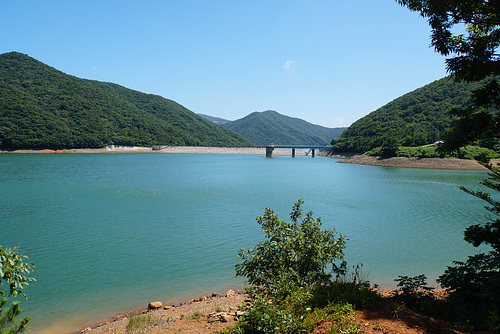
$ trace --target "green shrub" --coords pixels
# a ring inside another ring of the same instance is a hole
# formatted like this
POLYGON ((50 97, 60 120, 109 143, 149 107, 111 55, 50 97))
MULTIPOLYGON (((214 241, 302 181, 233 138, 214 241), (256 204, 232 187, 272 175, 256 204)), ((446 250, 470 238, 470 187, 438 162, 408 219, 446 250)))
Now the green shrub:
POLYGON ((16 248, 2 248, 0 245, 0 334, 15 333, 19 333, 24 331, 30 318, 26 317, 20 320, 16 320, 22 311, 19 307, 19 301, 13 301, 10 307, 6 307, 9 298, 5 298, 5 293, 1 287, 5 281, 9 286, 9 290, 8 297, 14 297, 21 295, 26 299, 27 297, 23 290, 25 286, 29 285, 29 282, 35 281, 35 279, 27 276, 34 268, 34 264, 25 262, 29 258, 18 253, 16 248))
POLYGON ((377 293, 369 289, 369 285, 361 273, 361 265, 354 267, 354 272, 349 273, 345 261, 337 267, 335 260, 343 258, 343 250, 346 238, 332 230, 321 230, 320 218, 313 219, 310 211, 303 219, 301 206, 304 202, 299 199, 294 205, 290 216, 292 223, 283 222, 271 209, 267 208, 264 216, 256 217, 266 235, 267 240, 259 243, 252 249, 241 249, 238 254, 244 261, 236 266, 237 275, 246 276, 252 285, 245 289, 252 303, 245 310, 245 315, 239 318, 235 327, 225 333, 312 333, 317 325, 326 321, 330 326, 330 332, 356 333, 360 332, 352 305, 375 306, 380 299, 377 293), (329 267, 332 272, 326 272, 329 267))
MULTIPOLYGON (((392 156, 405 157, 428 158, 436 158, 457 157, 463 159, 482 161, 490 161, 488 160, 499 158, 500 154, 491 149, 470 145, 460 149, 457 153, 444 153, 437 147, 429 146, 409 147, 400 145, 392 156)), ((366 152, 365 155, 372 156, 378 156, 387 157, 389 156, 383 146, 380 146, 366 152)))
POLYGON ((332 276, 331 272, 327 272, 327 268, 332 268, 333 272, 338 268, 334 262, 338 259, 343 259, 343 250, 346 238, 335 231, 329 229, 321 230, 321 219, 312 217, 313 213, 309 212, 303 218, 301 206, 304 202, 299 199, 294 205, 290 217, 292 222, 288 223, 282 220, 270 209, 266 207, 264 216, 258 216, 257 220, 265 233, 267 240, 257 243, 253 249, 240 249, 238 255, 244 261, 236 265, 236 276, 246 276, 250 284, 263 286, 274 292, 283 294, 283 290, 294 290, 298 287, 307 286, 313 283, 328 281, 332 276))
POLYGON ((427 290, 431 289, 426 286, 427 282, 427 277, 423 274, 412 277, 404 276, 397 276, 399 277, 393 281, 399 282, 397 285, 403 293, 408 295, 415 294, 422 289, 427 290))
POLYGON ((438 152, 437 148, 435 147, 400 147, 400 148, 397 153, 397 156, 406 157, 429 158, 443 158, 447 156, 443 153, 438 152))
POLYGON ((252 301, 252 306, 246 310, 245 316, 239 319, 234 331, 236 333, 289 333, 308 332, 312 330, 310 323, 304 322, 304 319, 312 312, 309 306, 310 294, 307 289, 298 289, 294 291, 287 297, 281 298, 268 294, 264 289, 256 287, 249 287, 246 291, 249 295, 252 301))
POLYGON ((250 334, 259 333, 312 333, 315 327, 325 321, 331 322, 330 331, 333 333, 358 333, 360 330, 355 316, 355 312, 351 304, 343 301, 332 301, 320 308, 313 305, 314 296, 309 288, 301 288, 294 291, 285 298, 278 298, 267 293, 264 288, 250 287, 247 290, 252 301, 252 306, 246 310, 245 316, 240 318, 234 328, 226 331, 229 333, 250 334))
POLYGON ((484 161, 490 161, 488 160, 499 158, 500 154, 499 154, 493 150, 487 148, 476 146, 469 145, 462 148, 458 151, 458 157, 471 160, 484 161))

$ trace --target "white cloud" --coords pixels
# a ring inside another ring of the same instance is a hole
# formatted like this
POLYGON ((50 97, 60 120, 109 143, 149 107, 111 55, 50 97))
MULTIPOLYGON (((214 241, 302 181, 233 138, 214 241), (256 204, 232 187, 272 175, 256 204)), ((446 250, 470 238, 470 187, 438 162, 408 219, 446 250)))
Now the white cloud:
POLYGON ((283 66, 284 69, 288 71, 294 72, 295 70, 295 62, 296 64, 295 60, 287 60, 283 66))

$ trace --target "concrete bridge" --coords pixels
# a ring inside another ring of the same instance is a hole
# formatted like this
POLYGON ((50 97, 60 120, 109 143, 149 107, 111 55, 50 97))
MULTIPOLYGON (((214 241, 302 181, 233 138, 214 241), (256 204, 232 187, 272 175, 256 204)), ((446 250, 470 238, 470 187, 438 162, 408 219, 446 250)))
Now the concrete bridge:
POLYGON ((315 155, 315 150, 318 149, 330 149, 333 147, 331 146, 307 145, 278 145, 270 144, 266 146, 265 145, 266 151, 266 157, 272 157, 272 153, 275 148, 287 148, 292 149, 292 157, 295 157, 295 150, 298 149, 310 149, 312 154, 311 155, 314 159, 315 155))

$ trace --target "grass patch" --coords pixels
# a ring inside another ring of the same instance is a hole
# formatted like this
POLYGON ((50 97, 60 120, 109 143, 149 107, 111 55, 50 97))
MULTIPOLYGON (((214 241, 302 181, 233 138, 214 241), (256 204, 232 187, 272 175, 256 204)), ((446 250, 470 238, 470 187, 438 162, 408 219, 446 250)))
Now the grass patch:
POLYGON ((195 312, 189 316, 189 320, 190 319, 198 321, 201 321, 204 316, 204 314, 198 311, 195 312))
POLYGON ((152 328, 159 325, 162 321, 158 318, 154 317, 150 314, 141 314, 130 317, 128 323, 126 327, 126 334, 139 333, 143 333, 152 328))
MULTIPOLYGON (((457 153, 445 153, 438 151, 437 147, 413 147, 399 146, 393 156, 401 157, 432 158, 457 158, 481 161, 495 159, 500 157, 500 154, 490 149, 482 147, 469 145, 460 149, 457 153)), ((383 147, 377 147, 365 153, 365 155, 372 156, 383 156, 383 147)))

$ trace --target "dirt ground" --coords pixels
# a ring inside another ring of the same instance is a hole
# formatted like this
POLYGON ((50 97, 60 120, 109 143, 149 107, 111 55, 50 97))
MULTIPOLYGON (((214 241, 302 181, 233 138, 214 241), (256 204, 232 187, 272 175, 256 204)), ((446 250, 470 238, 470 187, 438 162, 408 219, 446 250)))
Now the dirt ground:
MULTIPOLYGON (((242 303, 248 302, 247 296, 240 291, 234 293, 230 291, 225 295, 209 295, 180 305, 166 305, 157 310, 139 312, 139 314, 148 314, 157 319, 156 324, 145 330, 135 333, 150 333, 154 334, 167 333, 211 333, 222 330, 235 324, 235 312, 242 303), (230 315, 227 322, 223 321, 217 316, 224 313, 230 315)), ((364 334, 400 334, 407 333, 412 334, 435 333, 462 333, 453 329, 445 322, 418 314, 410 310, 403 310, 396 316, 386 307, 382 306, 378 311, 357 311, 356 317, 360 328, 364 334)), ((137 312, 119 316, 112 322, 98 325, 84 329, 80 333, 99 334, 122 334, 127 333, 128 318, 138 313, 137 312)), ((314 333, 327 334, 331 324, 325 321, 317 327, 314 333)))

